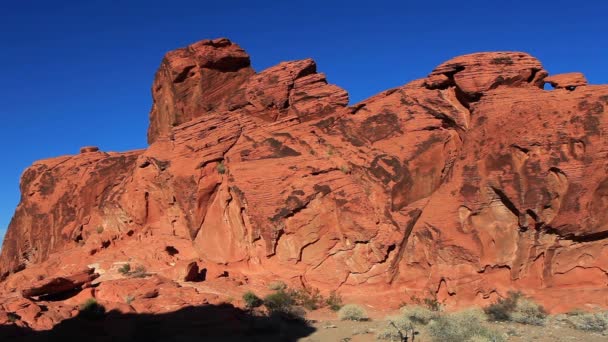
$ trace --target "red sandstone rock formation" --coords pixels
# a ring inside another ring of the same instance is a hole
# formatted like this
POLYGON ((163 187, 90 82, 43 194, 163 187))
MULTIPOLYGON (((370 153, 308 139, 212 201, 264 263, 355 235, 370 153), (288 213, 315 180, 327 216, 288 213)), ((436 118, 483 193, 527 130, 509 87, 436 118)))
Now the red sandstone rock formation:
MULTIPOLYGON (((435 296, 451 308, 488 303, 512 289, 522 290, 555 312, 588 305, 608 306, 608 181, 606 170, 608 86, 590 86, 580 74, 548 78, 540 62, 528 54, 517 52, 481 53, 458 57, 437 67, 428 77, 382 93, 349 108, 347 92, 327 82, 312 60, 286 62, 254 74, 247 53, 226 39, 199 42, 166 54, 154 82, 148 149, 123 153, 89 153, 38 161, 24 173, 21 182, 22 198, 5 238, 0 259, 0 292, 9 299, 33 281, 89 266, 100 274, 97 287, 86 293, 123 312, 166 312, 194 303, 209 303, 228 293, 239 293, 274 279, 327 292, 336 289, 351 300, 382 302, 388 307, 416 297, 435 296), (136 279, 126 277, 117 270, 126 263, 145 268, 152 277, 136 279), (553 83, 557 90, 543 90, 544 81, 553 83), (132 305, 124 302, 126 295, 136 298, 132 305)), ((29 317, 27 325, 45 327, 72 315, 69 310, 63 315, 29 317)), ((37 305, 24 299, 18 299, 21 310, 37 305)))

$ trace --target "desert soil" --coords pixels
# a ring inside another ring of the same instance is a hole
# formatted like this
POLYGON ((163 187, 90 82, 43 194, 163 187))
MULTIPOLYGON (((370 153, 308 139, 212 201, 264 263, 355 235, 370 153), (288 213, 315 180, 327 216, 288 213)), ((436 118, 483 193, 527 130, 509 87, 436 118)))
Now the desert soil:
MULTIPOLYGON (((569 327, 566 323, 557 321, 549 318, 545 326, 533 326, 510 322, 487 322, 488 326, 503 333, 507 341, 520 342, 534 341, 545 342, 557 342, 576 341, 593 342, 608 341, 608 332, 601 333, 581 331, 569 327)), ((383 330, 387 323, 383 318, 377 318, 362 322, 344 321, 338 320, 335 314, 332 320, 330 312, 314 313, 309 314, 315 332, 308 336, 299 340, 303 342, 326 342, 330 341, 347 342, 358 342, 379 341, 376 337, 376 333, 383 330)), ((430 342, 431 340, 427 331, 422 326, 414 342, 430 342)), ((378 317, 378 313, 372 316, 378 317)))

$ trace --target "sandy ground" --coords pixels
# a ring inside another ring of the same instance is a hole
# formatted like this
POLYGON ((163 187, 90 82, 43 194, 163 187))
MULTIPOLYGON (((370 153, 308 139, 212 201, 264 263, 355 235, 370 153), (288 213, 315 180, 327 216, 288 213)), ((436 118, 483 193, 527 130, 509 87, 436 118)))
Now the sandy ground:
MULTIPOLYGON (((325 312, 312 312, 308 317, 313 321, 312 326, 317 330, 312 334, 299 340, 303 342, 324 342, 328 341, 347 342, 357 342, 378 341, 375 335, 387 325, 386 321, 380 317, 363 322, 342 321, 338 320, 335 313, 323 311, 325 312)), ((550 318, 544 326, 534 326, 508 322, 486 323, 489 327, 503 333, 507 341, 525 342, 530 341, 549 342, 574 341, 595 342, 608 342, 608 332, 601 333, 576 330, 564 323, 550 318)), ((430 336, 422 326, 414 342, 430 342, 430 336)))

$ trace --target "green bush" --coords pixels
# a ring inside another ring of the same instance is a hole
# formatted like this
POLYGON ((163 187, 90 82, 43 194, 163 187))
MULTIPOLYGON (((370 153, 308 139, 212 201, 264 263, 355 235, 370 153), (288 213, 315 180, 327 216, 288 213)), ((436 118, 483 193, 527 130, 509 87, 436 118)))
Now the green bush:
POLYGON ((594 313, 578 312, 567 314, 565 320, 576 329, 580 330, 589 331, 601 332, 608 329, 608 312, 598 312, 594 313))
POLYGON ((361 307, 357 305, 353 304, 347 304, 338 311, 338 315, 341 320, 362 321, 368 320, 368 316, 366 310, 361 307))
POLYGON ((103 317, 105 314, 105 308, 97 302, 94 298, 90 298, 85 301, 80 307, 79 311, 79 315, 85 318, 92 319, 97 319, 103 317))
POLYGON ((405 306, 401 308, 401 315, 416 324, 420 324, 425 325, 429 323, 430 321, 438 316, 438 313, 422 306, 415 305, 413 306, 405 306))
POLYGON ((96 232, 99 234, 103 233, 104 229, 102 226, 98 226, 96 229, 96 232))
POLYGON ((288 295, 290 295, 293 300, 295 305, 299 305, 309 310, 315 310, 324 305, 325 300, 318 289, 314 288, 310 290, 305 289, 291 290, 287 291, 288 295))
POLYGON ((263 303, 262 299, 260 298, 251 291, 247 291, 247 292, 243 294, 243 299, 245 303, 247 309, 252 309, 261 306, 263 303))
POLYGON ((291 295, 283 290, 280 290, 272 294, 266 296, 263 301, 264 306, 267 308, 271 316, 272 316, 294 320, 303 320, 305 316, 305 312, 302 308, 295 306, 295 302, 291 295))
POLYGON ((450 314, 441 315, 431 321, 428 326, 428 330, 432 340, 437 342, 452 341, 482 341, 501 342, 505 339, 498 333, 485 327, 482 323, 484 319, 484 315, 481 311, 472 309, 450 314))
POLYGON ((487 314, 490 319, 497 321, 507 321, 511 320, 511 315, 515 310, 517 302, 522 295, 522 292, 515 292, 509 291, 507 297, 498 299, 496 302, 484 308, 485 313, 487 314))
POLYGON ((287 287, 287 285, 282 281, 273 281, 275 282, 271 282, 268 286, 268 289, 275 291, 281 291, 286 289, 287 287))
POLYGON ((483 309, 489 318, 496 321, 512 321, 524 324, 537 325, 544 325, 547 315, 547 314, 543 307, 537 304, 533 301, 531 299, 525 298, 521 292, 509 292, 506 298, 500 299, 495 303, 483 309))
POLYGON ((149 276, 145 267, 141 265, 136 267, 133 271, 131 268, 131 265, 127 263, 123 265, 118 269, 118 272, 125 276, 129 276, 135 278, 143 278, 147 276, 149 276))
POLYGON ((329 308, 333 311, 337 312, 341 309, 343 305, 343 301, 341 296, 334 290, 335 291, 331 291, 329 297, 326 299, 326 303, 329 308))
POLYGON ((131 277, 136 278, 143 278, 147 276, 149 276, 145 267, 140 265, 141 266, 137 266, 134 271, 128 273, 131 277))
POLYGON ((523 298, 520 298, 517 302, 514 312, 511 313, 511 320, 518 323, 534 325, 544 325, 546 320, 547 314, 543 307, 539 305, 531 300, 523 298))
POLYGON ((217 172, 220 174, 225 174, 226 170, 226 166, 224 165, 223 161, 220 161, 217 165, 217 172))
POLYGON ((388 317, 386 327, 376 335, 377 339, 383 340, 398 341, 404 341, 406 337, 410 337, 415 331, 415 327, 413 323, 410 319, 403 315, 388 317))
POLYGON ((437 312, 442 310, 442 303, 437 300, 437 298, 433 297, 429 297, 422 299, 421 299, 415 295, 410 297, 411 301, 415 304, 419 306, 424 306, 428 308, 429 310, 437 312))
POLYGON ((124 275, 128 275, 130 272, 131 268, 130 264, 127 263, 123 265, 118 269, 118 272, 124 275))
POLYGON ((17 314, 12 312, 8 312, 7 314, 7 318, 9 322, 14 323, 18 321, 18 320, 22 318, 17 314))
POLYGON ((264 304, 271 312, 274 311, 280 312, 281 311, 285 311, 295 304, 291 296, 283 290, 278 290, 277 292, 267 295, 264 299, 264 304))

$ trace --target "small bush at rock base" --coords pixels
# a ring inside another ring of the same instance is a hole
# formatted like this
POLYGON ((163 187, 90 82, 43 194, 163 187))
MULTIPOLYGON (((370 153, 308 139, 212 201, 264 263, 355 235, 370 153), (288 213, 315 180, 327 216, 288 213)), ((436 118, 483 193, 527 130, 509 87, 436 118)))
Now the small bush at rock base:
POLYGON ((565 316, 564 320, 576 329, 580 330, 600 332, 608 330, 608 311, 606 312, 598 312, 594 313, 586 312, 578 312, 570 313, 565 316))
POLYGON ((7 314, 7 318, 9 322, 14 323, 20 319, 22 318, 17 314, 12 312, 8 312, 7 314))
POLYGON ((315 288, 309 290, 305 289, 291 290, 287 291, 293 300, 295 305, 299 305, 309 310, 315 310, 324 305, 324 299, 319 290, 315 288))
POLYGON ((430 297, 424 298, 422 299, 414 295, 410 297, 410 300, 415 304, 419 306, 423 306, 427 308, 432 311, 441 311, 443 306, 442 303, 437 300, 438 299, 434 297, 430 297))
POLYGON ((521 292, 514 292, 510 291, 506 298, 501 298, 495 303, 490 305, 483 310, 491 320, 500 321, 513 321, 524 324, 539 325, 543 325, 547 315, 543 307, 537 304, 530 299, 524 297, 521 292))
POLYGON ((287 287, 287 286, 284 282, 280 281, 275 281, 268 284, 268 289, 275 291, 281 291, 286 289, 287 287))
POLYGON ((247 292, 243 294, 243 299, 245 303, 245 305, 247 309, 252 309, 261 306, 263 303, 262 299, 260 298, 252 292, 251 291, 247 291, 247 292))
POLYGON ((523 298, 520 298, 517 302, 514 312, 511 315, 511 320, 519 323, 533 325, 544 325, 546 320, 547 314, 543 307, 539 305, 531 300, 523 298))
POLYGON ((103 317, 105 314, 105 308, 97 302, 94 298, 90 298, 85 301, 79 308, 79 315, 85 318, 92 319, 97 319, 103 317))
POLYGON ((427 308, 417 305, 412 306, 405 306, 400 309, 401 315, 409 320, 415 324, 420 324, 425 325, 429 323, 430 321, 438 316, 438 311, 433 311, 427 308))
POLYGON ((337 312, 338 311, 342 308, 343 304, 342 297, 335 291, 331 291, 329 296, 326 300, 326 303, 330 310, 337 312))
POLYGON ((396 341, 405 341, 414 334, 416 333, 414 324, 408 318, 403 315, 389 317, 386 319, 388 323, 385 328, 376 335, 377 339, 383 340, 396 341))
POLYGON ((217 167, 217 172, 220 174, 225 174, 226 170, 226 166, 224 165, 223 161, 222 161, 218 163, 216 169, 217 167))
POLYGON ((487 314, 490 319, 497 321, 509 321, 511 318, 511 314, 515 309, 518 299, 523 295, 519 292, 513 292, 509 291, 506 298, 500 298, 494 303, 484 308, 484 312, 487 314))
POLYGON ((432 340, 437 342, 452 341, 482 341, 501 342, 505 339, 498 333, 485 327, 482 323, 485 318, 483 312, 474 309, 470 309, 455 313, 442 315, 431 321, 428 326, 428 330, 432 340))
POLYGON ((265 296, 263 302, 264 306, 267 308, 271 316, 276 316, 291 320, 303 320, 305 316, 305 312, 302 308, 295 306, 295 302, 291 295, 283 290, 280 290, 272 294, 265 296))
POLYGON ((361 307, 357 305, 353 304, 347 304, 341 308, 338 312, 338 317, 339 315, 340 320, 363 321, 368 320, 368 316, 366 310, 361 307))

